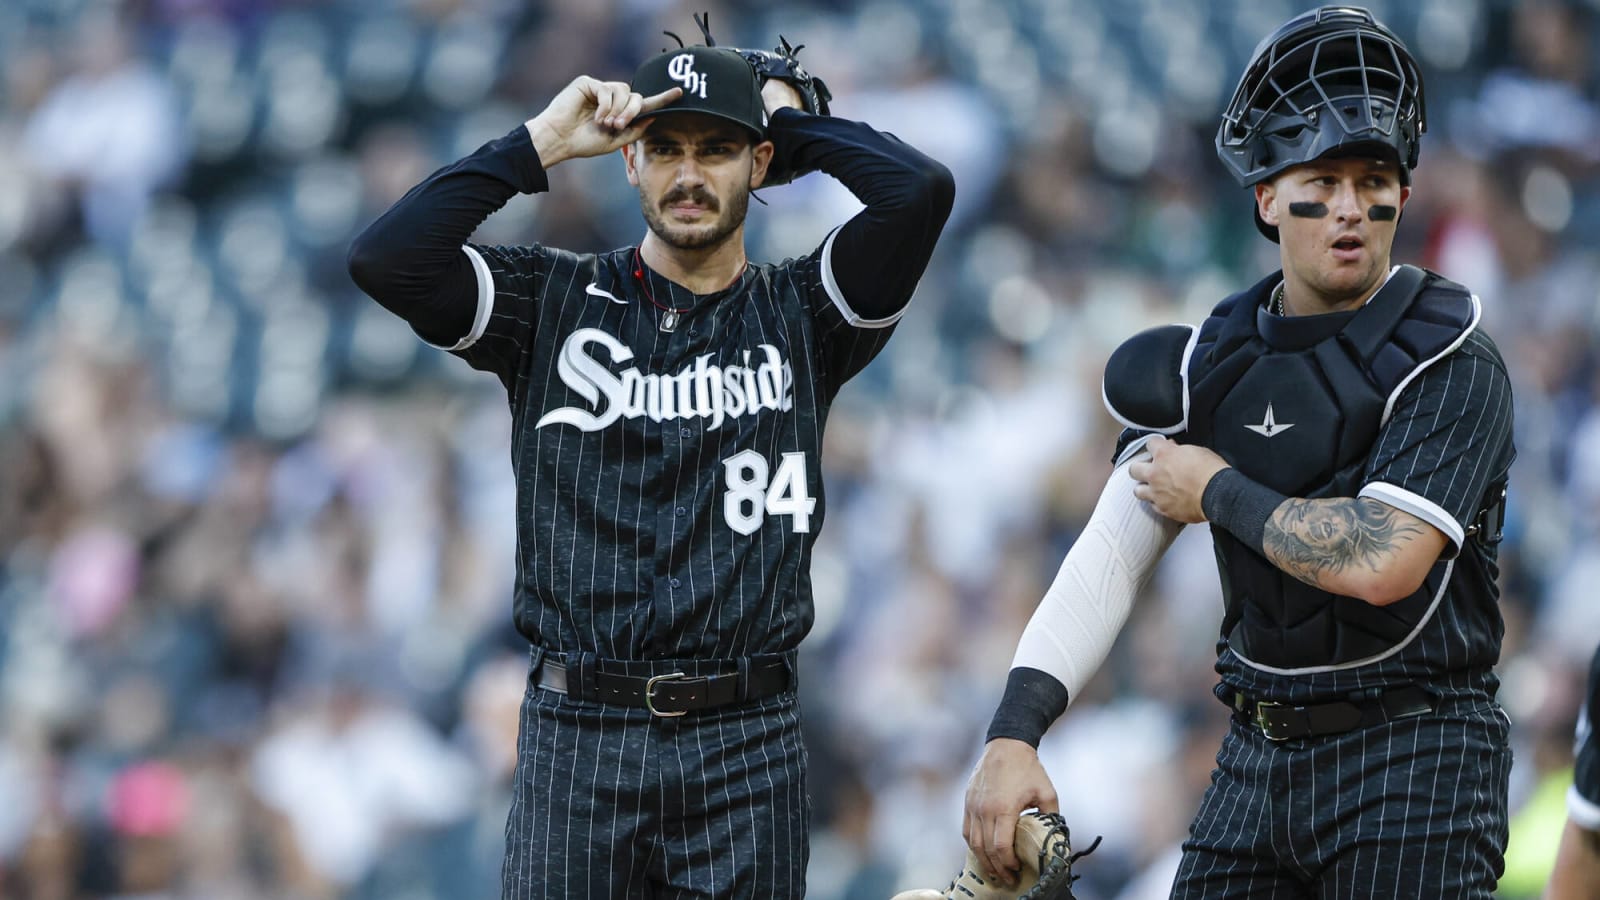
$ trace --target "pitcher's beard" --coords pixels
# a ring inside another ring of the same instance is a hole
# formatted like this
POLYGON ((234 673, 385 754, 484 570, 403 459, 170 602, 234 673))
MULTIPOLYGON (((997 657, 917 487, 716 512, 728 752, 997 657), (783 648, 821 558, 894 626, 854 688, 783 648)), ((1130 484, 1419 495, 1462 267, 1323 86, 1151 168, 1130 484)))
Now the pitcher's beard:
POLYGON ((741 193, 732 198, 726 206, 719 209, 721 213, 715 222, 690 225, 683 225, 672 221, 662 208, 681 197, 672 194, 659 205, 651 204, 641 196, 641 211, 651 232, 669 246, 679 250, 701 250, 717 246, 728 238, 742 223, 748 210, 748 193, 741 193))

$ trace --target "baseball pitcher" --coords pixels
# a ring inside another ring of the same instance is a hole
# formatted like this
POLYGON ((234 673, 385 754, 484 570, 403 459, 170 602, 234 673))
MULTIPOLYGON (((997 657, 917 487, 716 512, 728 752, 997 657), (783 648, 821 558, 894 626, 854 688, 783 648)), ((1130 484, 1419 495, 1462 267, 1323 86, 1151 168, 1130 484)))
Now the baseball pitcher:
POLYGON ((419 184, 355 240, 349 262, 355 282, 429 341, 500 378, 513 420, 512 462, 517 482, 515 625, 533 647, 502 877, 505 898, 799 898, 804 894, 809 806, 795 686, 796 648, 814 621, 808 558, 826 511, 819 456, 828 410, 838 390, 880 352, 905 310, 953 203, 952 179, 946 168, 888 134, 828 113, 828 90, 799 64, 787 42, 773 53, 717 47, 706 30, 706 44, 672 48, 641 63, 629 84, 578 76, 534 118, 419 184), (579 253, 544 245, 486 247, 467 240, 479 223, 518 194, 546 191, 548 169, 576 160, 611 155, 638 195, 645 227, 640 242, 605 253, 579 253), (838 179, 866 205, 810 253, 778 264, 747 260, 743 227, 750 191, 815 171, 838 179))

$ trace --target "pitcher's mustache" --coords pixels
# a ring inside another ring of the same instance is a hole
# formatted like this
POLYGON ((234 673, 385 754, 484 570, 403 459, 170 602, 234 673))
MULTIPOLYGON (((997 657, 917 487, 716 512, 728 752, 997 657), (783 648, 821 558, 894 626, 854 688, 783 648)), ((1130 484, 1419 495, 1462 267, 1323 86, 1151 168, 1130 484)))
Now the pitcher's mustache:
POLYGON ((704 207, 709 211, 719 211, 719 205, 716 199, 708 193, 700 189, 674 189, 665 196, 661 205, 667 207, 680 202, 690 202, 704 207))

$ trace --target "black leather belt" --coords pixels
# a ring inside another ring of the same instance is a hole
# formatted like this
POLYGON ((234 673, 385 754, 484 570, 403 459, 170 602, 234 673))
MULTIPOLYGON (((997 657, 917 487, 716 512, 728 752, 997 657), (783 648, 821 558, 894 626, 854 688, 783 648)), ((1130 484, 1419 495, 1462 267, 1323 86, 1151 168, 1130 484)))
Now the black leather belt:
POLYGON ((1304 706, 1295 706, 1251 698, 1235 691, 1231 704, 1236 720, 1256 726, 1269 740, 1280 741, 1296 738, 1342 733, 1391 721, 1430 713, 1436 709, 1434 698, 1425 690, 1414 684, 1371 694, 1356 694, 1347 700, 1304 706))
POLYGON ((790 690, 794 682, 788 665, 781 657, 752 664, 741 688, 741 676, 738 672, 707 676, 685 676, 681 671, 653 676, 633 676, 596 671, 593 691, 581 690, 569 683, 567 666, 546 660, 542 663, 537 679, 538 686, 582 700, 647 709, 657 717, 677 717, 692 711, 763 699, 790 690))

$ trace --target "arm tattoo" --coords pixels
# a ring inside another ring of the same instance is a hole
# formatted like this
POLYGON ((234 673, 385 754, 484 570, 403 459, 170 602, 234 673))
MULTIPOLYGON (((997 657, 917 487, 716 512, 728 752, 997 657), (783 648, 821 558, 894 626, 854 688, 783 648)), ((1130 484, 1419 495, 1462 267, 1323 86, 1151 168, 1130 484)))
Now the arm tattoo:
POLYGON ((1325 500, 1289 499, 1274 512, 1265 529, 1263 543, 1267 557, 1286 572, 1309 584, 1323 588, 1321 577, 1360 568, 1376 572, 1396 551, 1424 533, 1418 524, 1389 505, 1366 498, 1341 498, 1325 500))

